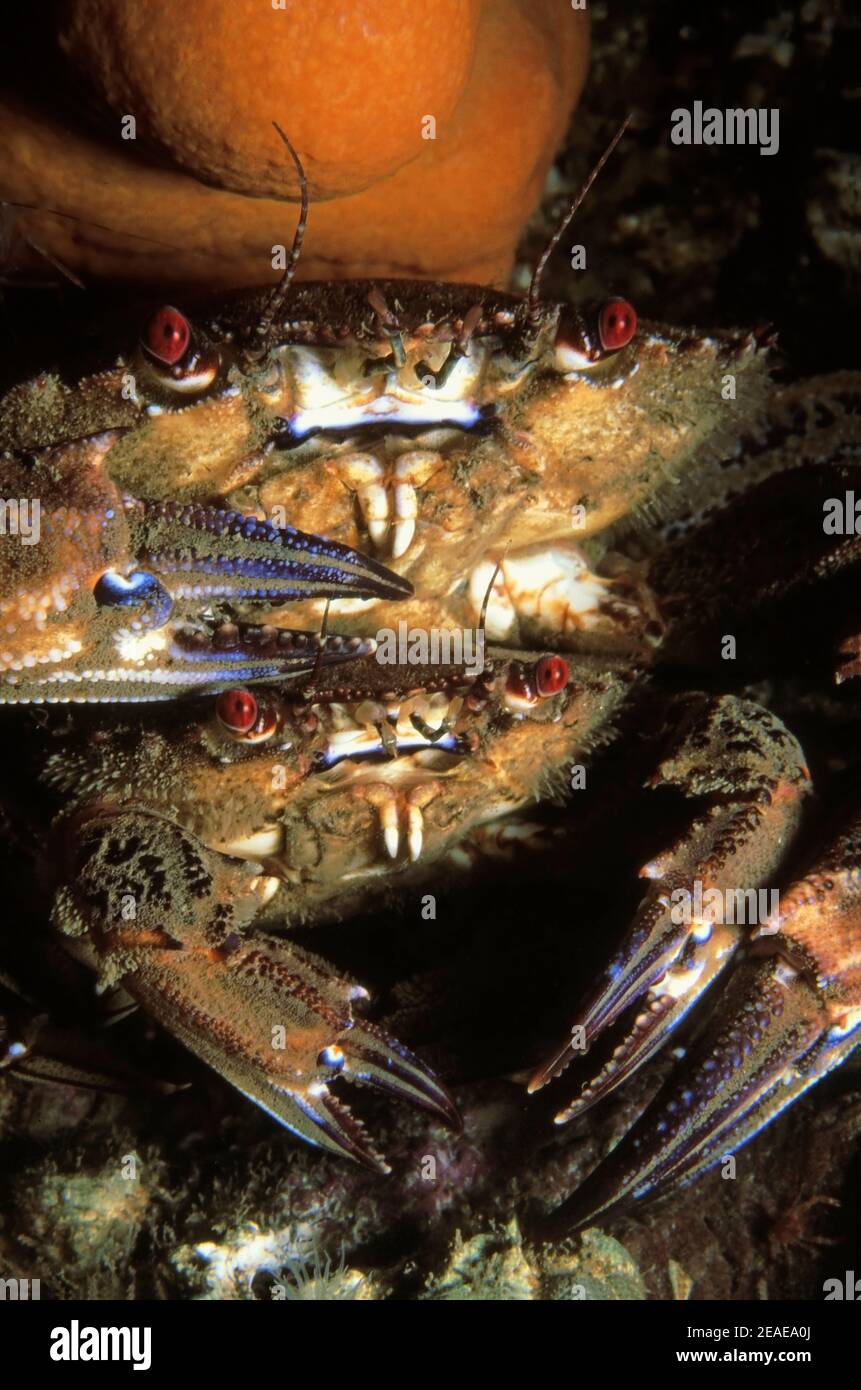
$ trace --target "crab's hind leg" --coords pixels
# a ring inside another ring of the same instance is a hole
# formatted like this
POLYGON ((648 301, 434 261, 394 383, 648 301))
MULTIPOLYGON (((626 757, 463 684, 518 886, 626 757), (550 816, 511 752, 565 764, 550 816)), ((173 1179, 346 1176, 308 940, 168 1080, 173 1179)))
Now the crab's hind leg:
POLYGON ((353 1014, 353 1005, 368 996, 362 987, 334 975, 325 963, 282 938, 248 931, 262 904, 260 868, 215 852, 177 825, 144 809, 99 808, 73 817, 67 828, 67 885, 58 896, 58 923, 67 931, 87 932, 101 961, 103 986, 119 982, 170 1032, 276 1120, 307 1141, 355 1159, 383 1173, 388 1168, 357 1119, 329 1087, 338 1075, 367 1083, 424 1106, 448 1123, 458 1123, 455 1107, 441 1083, 404 1046, 353 1014))

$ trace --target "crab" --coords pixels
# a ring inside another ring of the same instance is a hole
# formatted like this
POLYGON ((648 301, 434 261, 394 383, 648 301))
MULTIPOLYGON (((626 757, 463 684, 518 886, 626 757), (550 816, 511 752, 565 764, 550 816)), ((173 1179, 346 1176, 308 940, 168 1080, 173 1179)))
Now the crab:
MULTIPOLYGON (((698 1050, 559 1220, 570 1223, 697 1176, 847 1056, 860 1039, 858 824, 850 812, 795 878, 790 855, 809 818, 812 776, 795 733, 719 666, 728 635, 757 672, 756 633, 780 637, 788 598, 798 615, 792 645, 844 681, 858 674, 858 624, 851 587, 859 552, 854 527, 826 528, 822 511, 857 483, 857 376, 778 386, 770 381, 770 331, 706 334, 646 323, 618 296, 586 309, 541 300, 542 258, 525 298, 474 287, 383 281, 291 286, 293 262, 274 293, 239 297, 192 322, 172 305, 154 310, 135 349, 76 381, 49 374, 12 390, 0 405, 0 440, 13 462, 35 453, 38 467, 73 448, 83 473, 94 458, 119 495, 183 523, 210 508, 270 533, 282 522, 328 536, 330 546, 376 548, 389 587, 344 600, 332 621, 371 644, 393 614, 410 631, 473 629, 501 646, 475 674, 380 663, 369 645, 336 678, 315 666, 292 708, 266 668, 211 667, 204 687, 217 695, 216 713, 174 701, 140 728, 112 713, 92 738, 69 736, 42 776, 72 801, 58 823, 65 869, 54 911, 63 933, 86 939, 106 985, 119 983, 238 1087, 303 1136, 382 1168, 385 1162, 328 1089, 337 1071, 393 1089, 453 1120, 446 1091, 409 1052, 352 1015, 359 991, 271 934, 256 948, 249 924, 337 918, 424 877, 441 859, 480 853, 482 829, 567 785, 568 769, 638 722, 654 739, 653 781, 685 799, 687 831, 643 868, 651 883, 630 932, 575 1019, 571 1036, 534 1072, 532 1090, 550 1082, 616 1024, 624 1029, 615 1055, 558 1115, 563 1123, 605 1097, 652 1057, 736 954, 749 949, 698 1050), (704 898, 750 891, 781 882, 781 905, 746 933, 704 898), (286 783, 264 787, 275 747, 286 783), (285 1029, 284 1058, 274 1057, 269 1034, 285 1029), (678 893, 695 904, 687 920, 677 920, 678 893)), ((166 587, 146 546, 107 586, 143 627, 166 587)), ((289 618, 321 630, 322 599, 289 588, 289 618)), ((249 620, 241 585, 220 598, 233 638, 249 620)), ((146 645, 150 672, 168 669, 164 647, 146 645)), ((276 634, 285 613, 266 611, 276 634)))
MULTIPOLYGON (((324 922, 387 888, 389 867, 408 884, 419 880, 486 822, 522 805, 559 777, 559 768, 624 686, 599 672, 589 682, 570 683, 567 662, 555 655, 492 651, 478 677, 455 665, 445 672, 389 668, 365 653, 339 667, 338 683, 299 701, 280 685, 225 690, 202 710, 198 702, 159 707, 146 722, 121 718, 57 737, 48 729, 35 756, 40 783, 62 808, 46 845, 55 868, 38 870, 53 881, 53 920, 77 956, 98 969, 101 992, 122 990, 284 1126, 311 1142, 385 1172, 388 1164, 330 1084, 339 1076, 382 1088, 456 1125, 458 1112, 441 1082, 409 1050, 356 1013, 368 993, 283 935, 285 925, 324 922), (531 731, 544 729, 544 764, 534 762, 531 731)), ((42 1037, 23 1012, 9 1028, 5 1061, 20 1074, 44 1077, 63 1062, 50 1034, 42 1037)), ((99 1085, 100 1068, 92 1063, 87 1081, 99 1085)), ((66 1064, 58 1079, 75 1079, 66 1064)))

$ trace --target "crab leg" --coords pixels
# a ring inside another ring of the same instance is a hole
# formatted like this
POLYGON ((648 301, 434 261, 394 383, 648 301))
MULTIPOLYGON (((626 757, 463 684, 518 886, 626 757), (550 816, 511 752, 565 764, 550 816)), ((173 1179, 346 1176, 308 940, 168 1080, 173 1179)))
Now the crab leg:
POLYGON ((218 627, 197 622, 178 627, 168 647, 168 659, 162 672, 156 671, 146 687, 126 698, 168 698, 178 685, 191 690, 211 691, 226 683, 269 681, 294 681, 340 664, 373 654, 377 644, 373 639, 349 638, 338 635, 326 636, 265 625, 222 623, 218 627))
POLYGON ((80 1026, 69 1026, 39 1009, 35 1002, 24 994, 17 982, 0 973, 0 1069, 29 1082, 71 1086, 77 1089, 106 1093, 119 1093, 134 1089, 156 1094, 167 1094, 176 1088, 170 1083, 136 1070, 117 1055, 116 1046, 107 1044, 103 1029, 82 1033, 80 1026))
POLYGON ((260 867, 216 853, 175 824, 139 808, 111 813, 101 809, 73 817, 68 829, 69 887, 61 896, 58 914, 65 931, 89 933, 102 965, 101 987, 120 982, 164 1027, 282 1125, 309 1142, 386 1173, 388 1167, 359 1122, 330 1087, 338 1076, 362 1082, 424 1107, 448 1124, 458 1124, 456 1108, 442 1085, 422 1063, 394 1039, 353 1014, 353 1005, 369 997, 362 987, 334 975, 323 962, 283 938, 246 930, 259 911, 263 895, 260 867))
POLYGON ((651 785, 678 785, 688 797, 706 800, 706 809, 679 842, 640 871, 653 882, 620 949, 602 979, 576 1015, 571 1036, 533 1078, 529 1089, 535 1091, 556 1077, 631 1008, 638 1007, 632 1024, 603 1069, 583 1086, 582 1093, 557 1115, 557 1123, 565 1123, 617 1088, 661 1046, 730 960, 741 938, 735 909, 748 905, 749 886, 765 883, 778 867, 798 822, 809 779, 799 744, 768 711, 733 697, 698 697, 685 714, 671 756, 663 761, 651 785))
POLYGON ((730 993, 682 1069, 675 1074, 612 1155, 555 1215, 561 1225, 582 1224, 623 1199, 658 1195, 680 1181, 691 1181, 748 1142, 815 1083, 840 1064, 861 1041, 861 823, 858 816, 805 876, 782 895, 779 914, 756 931, 754 951, 768 950, 768 959, 750 959, 736 971, 730 993))

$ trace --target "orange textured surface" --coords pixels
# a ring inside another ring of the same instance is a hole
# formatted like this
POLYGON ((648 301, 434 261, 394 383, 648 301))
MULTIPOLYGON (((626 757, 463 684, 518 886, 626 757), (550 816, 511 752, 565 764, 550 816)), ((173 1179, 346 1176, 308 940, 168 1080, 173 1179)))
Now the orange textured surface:
POLYGON ((384 7, 356 0, 286 1, 284 11, 247 0, 190 3, 74 0, 60 42, 70 64, 85 74, 104 112, 98 132, 77 130, 42 106, 0 96, 0 116, 8 144, 0 197, 65 214, 21 213, 21 234, 84 276, 161 284, 250 285, 273 281, 272 246, 291 242, 296 216, 296 175, 270 121, 284 125, 307 167, 313 200, 299 276, 401 275, 503 283, 511 269, 517 237, 540 195, 543 180, 586 76, 589 21, 566 0, 440 0, 432 14, 397 0, 384 7), (135 116, 137 139, 122 139, 121 116, 135 116), (435 118, 435 138, 428 139, 427 115, 435 118))
POLYGON ((284 0, 284 9, 256 0, 237 0, 214 5, 211 0, 149 0, 143 5, 104 0, 74 0, 61 44, 73 62, 84 73, 116 117, 134 112, 149 140, 184 169, 219 186, 255 196, 291 196, 297 187, 293 171, 270 136, 273 119, 287 129, 305 164, 312 199, 349 195, 388 175, 422 152, 421 118, 429 112, 446 122, 461 97, 472 63, 480 0, 435 0, 432 6, 415 5, 414 0, 353 0, 349 3, 308 4, 306 0, 284 0))

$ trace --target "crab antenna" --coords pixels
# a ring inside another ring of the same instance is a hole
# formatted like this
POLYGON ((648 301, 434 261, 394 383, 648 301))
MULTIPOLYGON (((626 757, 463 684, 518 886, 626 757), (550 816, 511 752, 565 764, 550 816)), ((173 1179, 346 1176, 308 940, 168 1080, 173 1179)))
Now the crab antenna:
POLYGON ((328 623, 331 598, 326 598, 319 639, 320 643, 308 685, 303 691, 303 698, 309 701, 313 699, 313 695, 320 668, 328 630, 328 623))
POLYGON ((492 591, 497 577, 506 558, 511 541, 507 541, 501 557, 497 562, 489 582, 485 593, 479 618, 478 629, 480 632, 484 632, 486 619, 486 615, 492 591))
POLYGON ((626 117, 588 176, 553 236, 541 256, 533 272, 526 300, 527 316, 531 322, 535 322, 539 315, 538 303, 541 279, 549 259, 602 169, 620 141, 632 118, 630 112, 626 117))
POLYGON ((299 178, 301 199, 300 213, 288 262, 281 279, 272 292, 255 330, 255 335, 262 346, 268 337, 274 317, 283 304, 294 276, 301 250, 307 221, 308 207, 308 195, 307 180, 301 160, 286 134, 274 120, 273 126, 286 146, 292 158, 299 178))

